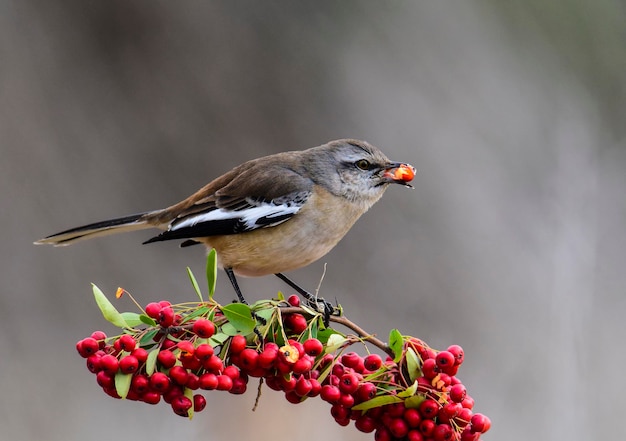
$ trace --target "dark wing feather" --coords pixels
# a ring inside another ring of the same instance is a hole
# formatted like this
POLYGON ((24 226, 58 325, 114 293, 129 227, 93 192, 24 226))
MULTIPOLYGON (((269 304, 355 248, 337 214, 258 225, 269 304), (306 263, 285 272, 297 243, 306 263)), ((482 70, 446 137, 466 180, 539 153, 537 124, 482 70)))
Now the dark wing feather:
POLYGON ((161 234, 148 240, 144 243, 176 239, 189 239, 219 235, 236 234, 277 225, 288 220, 295 215, 311 194, 313 184, 311 180, 282 164, 275 164, 268 166, 260 161, 258 165, 250 168, 235 176, 221 188, 211 194, 206 194, 199 198, 196 193, 194 202, 177 211, 175 218, 169 225, 167 230, 161 234))

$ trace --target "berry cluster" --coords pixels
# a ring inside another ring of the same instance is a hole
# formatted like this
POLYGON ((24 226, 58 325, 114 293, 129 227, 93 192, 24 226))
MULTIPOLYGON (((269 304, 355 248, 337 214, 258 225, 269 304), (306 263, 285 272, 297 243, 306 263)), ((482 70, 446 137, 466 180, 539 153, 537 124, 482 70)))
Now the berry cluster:
POLYGON ((358 431, 375 432, 375 440, 476 441, 491 425, 486 416, 472 411, 474 402, 456 375, 464 357, 463 350, 455 345, 437 353, 420 340, 396 333, 385 348, 389 355, 385 360, 377 354, 360 355, 346 350, 352 343, 368 341, 368 336, 346 336, 327 326, 322 315, 302 306, 297 295, 286 300, 256 302, 252 307, 237 304, 237 315, 230 315, 233 305, 222 307, 213 301, 190 304, 173 305, 166 301, 147 304, 133 326, 126 323, 123 334, 109 338, 100 330, 77 343, 77 350, 87 361, 87 368, 96 375, 96 381, 109 396, 155 404, 164 400, 177 415, 189 417, 205 408, 206 400, 201 391, 220 390, 235 394, 245 393, 250 378, 261 378, 269 388, 283 392, 288 401, 295 404, 316 396, 331 404, 330 414, 342 427, 353 421, 358 431), (253 325, 241 319, 247 310, 253 325))

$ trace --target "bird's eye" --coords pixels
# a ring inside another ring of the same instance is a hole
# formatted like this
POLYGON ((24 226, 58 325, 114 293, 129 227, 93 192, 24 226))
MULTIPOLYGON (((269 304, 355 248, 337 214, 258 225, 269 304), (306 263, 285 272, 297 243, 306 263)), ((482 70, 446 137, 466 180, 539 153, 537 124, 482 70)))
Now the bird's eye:
POLYGON ((363 170, 369 170, 371 166, 370 162, 364 159, 361 159, 356 162, 355 161, 355 166, 360 169, 363 170))

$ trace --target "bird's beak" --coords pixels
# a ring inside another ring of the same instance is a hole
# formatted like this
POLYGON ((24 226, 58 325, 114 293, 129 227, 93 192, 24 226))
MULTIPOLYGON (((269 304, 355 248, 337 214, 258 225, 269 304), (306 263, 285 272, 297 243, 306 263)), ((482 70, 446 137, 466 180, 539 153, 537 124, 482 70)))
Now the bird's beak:
POLYGON ((391 182, 404 185, 408 187, 413 188, 409 183, 414 178, 416 170, 413 166, 407 163, 389 163, 385 169, 382 175, 388 182, 391 182))

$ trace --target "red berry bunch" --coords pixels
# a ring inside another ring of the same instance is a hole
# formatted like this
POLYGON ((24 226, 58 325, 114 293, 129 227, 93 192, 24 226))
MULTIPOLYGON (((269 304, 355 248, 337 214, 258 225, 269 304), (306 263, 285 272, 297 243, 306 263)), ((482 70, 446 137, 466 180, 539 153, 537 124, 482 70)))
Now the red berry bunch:
POLYGON ((330 414, 339 425, 346 426, 353 420, 357 429, 367 433, 374 432, 376 441, 475 441, 491 427, 489 418, 473 411, 474 401, 456 375, 464 359, 463 349, 455 344, 442 351, 435 351, 419 339, 403 336, 396 330, 391 331, 388 345, 366 333, 342 316, 331 316, 329 321, 341 324, 357 334, 346 335, 330 327, 322 314, 300 304, 298 296, 292 296, 287 300, 264 300, 251 306, 240 304, 220 305, 213 300, 174 305, 167 301, 148 303, 141 314, 119 313, 102 297, 95 296, 106 318, 125 330, 121 335, 108 338, 101 330, 76 343, 77 350, 87 361, 87 367, 96 377, 97 382, 108 395, 153 404, 164 400, 177 415, 189 417, 205 408, 206 399, 201 392, 216 390, 243 395, 250 378, 260 378, 273 390, 282 391, 289 402, 299 403, 310 397, 319 397, 331 405, 330 414), (363 356, 347 348, 356 343, 371 344, 387 352, 386 360, 374 352, 363 356))

